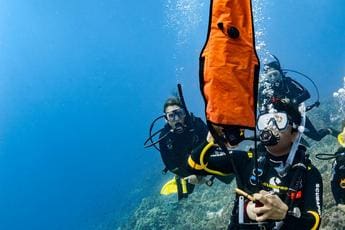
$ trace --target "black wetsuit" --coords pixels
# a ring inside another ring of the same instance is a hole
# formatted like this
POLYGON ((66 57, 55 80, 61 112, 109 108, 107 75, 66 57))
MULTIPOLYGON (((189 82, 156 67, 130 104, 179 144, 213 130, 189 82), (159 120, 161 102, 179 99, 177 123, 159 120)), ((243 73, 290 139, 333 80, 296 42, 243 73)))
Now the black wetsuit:
MULTIPOLYGON (((296 81, 289 77, 283 75, 281 87, 273 87, 272 89, 274 92, 273 97, 280 98, 280 99, 287 98, 294 104, 298 105, 303 102, 310 98, 310 94, 307 89, 300 84, 296 81)), ((331 134, 335 136, 338 134, 336 133, 332 133, 329 129, 325 128, 318 130, 313 125, 308 117, 306 117, 306 121, 304 134, 308 137, 316 141, 319 141, 327 135, 331 134)), ((264 99, 270 100, 263 92, 264 86, 265 85, 261 84, 259 89, 259 93, 260 101, 262 102, 266 101, 264 99)))
MULTIPOLYGON (((219 149, 214 147, 209 150, 205 156, 204 161, 208 169, 226 173, 236 173, 238 187, 250 194, 257 192, 260 190, 273 191, 289 206, 289 213, 284 220, 280 229, 315 229, 319 228, 322 203, 322 192, 323 194, 322 179, 320 173, 311 163, 305 155, 305 148, 301 145, 295 157, 294 165, 287 173, 286 177, 280 177, 275 169, 282 162, 286 160, 288 156, 280 157, 275 157, 269 154, 265 151, 258 154, 261 156, 258 161, 259 185, 254 177, 254 161, 250 152, 238 151, 239 150, 231 151, 229 156, 219 149), (295 216, 291 212, 295 210, 295 216), (305 168, 300 165, 304 164, 305 168)), ((239 224, 239 196, 236 196, 230 224, 227 229, 260 229, 256 222, 251 220, 244 214, 243 224, 239 224)), ((266 229, 274 229, 275 222, 270 221, 265 224, 266 229)), ((201 155, 194 151, 192 157, 197 163, 201 155)), ((246 199, 244 203, 249 202, 246 199)))
POLYGON ((164 136, 169 132, 168 136, 159 142, 159 146, 162 159, 167 169, 173 173, 181 177, 186 177, 192 174, 188 171, 187 160, 189 155, 192 150, 201 144, 206 140, 208 130, 206 125, 200 118, 196 117, 191 117, 191 122, 185 129, 183 133, 178 133, 170 132, 171 127, 167 123, 160 135, 160 137, 164 136))
POLYGON ((338 156, 333 163, 332 168, 332 172, 331 187, 333 195, 333 196, 337 204, 345 204, 345 152, 345 148, 340 148, 336 153, 338 156))
MULTIPOLYGON (((204 142, 206 139, 208 131, 206 124, 198 117, 191 116, 186 123, 188 124, 183 133, 175 133, 170 131, 171 127, 167 124, 165 126, 163 130, 160 135, 160 138, 169 133, 167 137, 163 138, 159 143, 159 146, 162 160, 165 165, 166 169, 173 173, 177 175, 177 181, 184 177, 188 176, 192 174, 192 172, 188 170, 187 164, 187 160, 189 155, 192 150, 204 142)), ((190 184, 187 184, 188 194, 183 194, 178 191, 178 200, 189 195, 194 189, 194 185, 190 184)), ((179 186, 179 183, 176 184, 179 186)))

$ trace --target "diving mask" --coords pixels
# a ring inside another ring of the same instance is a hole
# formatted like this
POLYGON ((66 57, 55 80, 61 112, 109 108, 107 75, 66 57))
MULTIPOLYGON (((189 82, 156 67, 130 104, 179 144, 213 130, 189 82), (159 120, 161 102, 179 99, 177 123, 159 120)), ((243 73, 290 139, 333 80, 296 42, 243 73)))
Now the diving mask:
POLYGON ((186 115, 185 110, 181 108, 174 110, 170 112, 167 112, 166 115, 166 119, 169 121, 179 121, 184 119, 186 115))
POLYGON ((284 131, 287 127, 289 122, 288 121, 287 115, 288 114, 279 112, 280 113, 269 113, 261 115, 258 119, 257 126, 257 128, 260 132, 260 142, 266 146, 272 146, 278 144, 278 143, 280 139, 280 131, 284 131))
POLYGON ((282 112, 279 112, 275 113, 267 113, 259 116, 257 123, 257 129, 260 131, 262 131, 268 128, 270 128, 274 126, 276 126, 277 129, 281 131, 284 131, 289 123, 289 121, 286 113, 282 112))

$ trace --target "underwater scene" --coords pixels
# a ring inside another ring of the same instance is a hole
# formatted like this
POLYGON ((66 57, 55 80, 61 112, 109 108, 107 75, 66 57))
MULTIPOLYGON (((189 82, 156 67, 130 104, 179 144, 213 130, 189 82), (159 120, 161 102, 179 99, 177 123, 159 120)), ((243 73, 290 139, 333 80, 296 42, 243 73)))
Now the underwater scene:
POLYGON ((124 1, 116 0, 82 1, 0 0, 0 229, 66 230, 189 229, 345 229, 345 2, 341 0, 298 1, 240 0, 168 0, 124 1))

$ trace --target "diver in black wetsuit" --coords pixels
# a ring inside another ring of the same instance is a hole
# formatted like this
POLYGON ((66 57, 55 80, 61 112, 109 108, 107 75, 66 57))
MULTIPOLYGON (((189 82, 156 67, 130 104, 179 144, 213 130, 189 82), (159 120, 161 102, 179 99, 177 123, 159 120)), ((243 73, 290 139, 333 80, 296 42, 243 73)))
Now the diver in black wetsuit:
POLYGON ((337 205, 345 205, 345 147, 340 147, 335 154, 335 159, 332 165, 332 172, 331 187, 334 199, 335 199, 337 205))
POLYGON ((282 101, 275 101, 268 111, 263 112, 258 118, 257 127, 259 131, 261 143, 266 147, 259 154, 258 162, 256 167, 252 152, 233 150, 225 151, 211 142, 193 151, 188 165, 194 169, 196 164, 201 166, 200 174, 206 173, 220 175, 236 174, 236 180, 239 188, 247 193, 246 195, 237 195, 228 229, 318 229, 320 225, 323 189, 321 176, 318 170, 313 166, 305 153, 306 149, 298 143, 305 119, 305 114, 301 115, 297 108, 293 104, 282 101))
MULTIPOLYGON (((303 102, 304 102, 310 98, 310 94, 306 88, 305 88, 299 83, 286 75, 281 68, 279 61, 276 57, 274 57, 276 60, 267 64, 265 64, 264 69, 259 86, 259 97, 262 104, 259 105, 259 109, 261 109, 272 100, 276 98, 282 99, 284 98, 288 99, 292 103, 298 105, 303 102)), ((308 137, 316 141, 319 141, 327 135, 331 135, 335 137, 340 133, 331 128, 325 128, 318 130, 314 127, 309 118, 307 117, 305 126, 305 130, 304 134, 308 137)), ((313 106, 319 106, 319 102, 316 102, 313 106)))
POLYGON ((199 118, 192 115, 187 119, 186 113, 181 104, 180 100, 177 98, 169 98, 164 105, 164 111, 166 120, 166 124, 160 134, 160 138, 169 133, 168 135, 159 142, 159 146, 162 159, 167 169, 181 177, 185 177, 190 175, 190 172, 187 170, 186 165, 188 154, 196 147, 202 143, 206 138, 208 130, 206 124, 199 118))
POLYGON ((345 212, 345 119, 342 123, 343 131, 339 132, 338 139, 339 144, 343 147, 339 148, 334 155, 335 159, 332 165, 332 172, 331 187, 333 196, 339 208, 345 212))
MULTIPOLYGON (((165 103, 163 108, 166 120, 166 124, 160 134, 159 148, 162 160, 165 165, 165 172, 169 171, 175 174, 178 188, 178 199, 186 198, 194 189, 194 185, 185 181, 184 178, 192 175, 192 172, 188 170, 187 163, 188 156, 192 150, 198 146, 206 140, 208 130, 206 124, 199 118, 192 115, 193 114, 188 115, 181 102, 178 98, 173 97, 168 99, 165 103), (187 191, 183 191, 180 183, 186 183, 187 187, 187 191)), ((201 177, 193 179, 199 180, 201 177)))
MULTIPOLYGON (((338 149, 334 154, 322 153, 316 154, 316 158, 320 160, 329 160, 334 159, 333 164, 332 162, 331 183, 331 188, 333 196, 338 208, 345 212, 345 128, 343 128, 343 132, 339 132, 338 139, 338 141, 341 146, 338 149)), ((345 121, 343 121, 343 127, 345 127, 345 121)))

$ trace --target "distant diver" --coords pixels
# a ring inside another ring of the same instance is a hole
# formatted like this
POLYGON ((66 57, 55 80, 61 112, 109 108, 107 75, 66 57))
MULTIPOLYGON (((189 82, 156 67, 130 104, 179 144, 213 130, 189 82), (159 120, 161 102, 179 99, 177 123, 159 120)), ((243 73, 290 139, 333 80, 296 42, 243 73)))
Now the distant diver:
POLYGON ((331 183, 332 193, 337 205, 342 205, 343 207, 344 212, 345 210, 344 208, 345 204, 345 147, 341 147, 336 151, 335 155, 335 159, 332 165, 332 176, 331 183))
POLYGON ((321 160, 327 160, 334 159, 333 164, 332 162, 331 184, 331 188, 334 199, 339 209, 340 209, 345 212, 345 126, 345 122, 343 122, 343 130, 338 136, 338 141, 341 146, 338 149, 334 154, 328 154, 320 153, 322 154, 317 154, 316 157, 321 160))
POLYGON ((165 117, 167 122, 159 137, 161 138, 166 135, 168 135, 159 142, 159 146, 162 160, 166 167, 166 169, 175 174, 176 181, 178 186, 181 184, 185 183, 185 189, 178 190, 178 199, 186 198, 194 189, 194 185, 187 182, 184 178, 192 174, 187 170, 186 166, 188 155, 194 148, 201 144, 206 137, 207 133, 207 127, 201 119, 192 115, 188 116, 187 117, 186 112, 178 98, 168 98, 164 104, 164 109, 165 117))
MULTIPOLYGON (((304 102, 310 98, 310 94, 307 89, 298 82, 287 75, 288 72, 293 72, 301 75, 305 77, 311 81, 315 87, 318 93, 317 87, 311 79, 305 75, 297 71, 285 69, 282 69, 278 58, 273 55, 271 55, 275 60, 264 65, 264 66, 259 85, 259 96, 261 104, 259 105, 259 109, 263 109, 263 107, 272 100, 274 100, 278 98, 288 100, 292 103, 298 105, 304 102)), ((337 138, 339 132, 330 127, 317 130, 312 123, 307 116, 304 134, 308 137, 316 141, 320 141, 322 139, 327 135, 331 135, 337 138)), ((307 107, 307 111, 311 110, 311 109, 320 105, 319 98, 317 98, 317 101, 311 105, 307 107)))
POLYGON ((208 181, 200 175, 199 176, 193 175, 193 171, 189 170, 187 161, 190 153, 193 149, 197 147, 205 141, 208 131, 206 124, 199 118, 188 112, 182 95, 181 86, 179 85, 180 97, 171 97, 166 100, 163 107, 164 116, 160 116, 166 121, 166 125, 152 136, 152 125, 150 129, 150 137, 145 143, 146 147, 154 146, 159 150, 163 162, 165 166, 163 173, 171 172, 176 175, 174 178, 166 183, 161 190, 161 194, 168 195, 168 194, 177 193, 179 200, 186 198, 193 192, 195 184, 206 182, 210 185, 212 184, 214 178, 212 178, 208 181), (153 141, 153 136, 159 134, 158 141, 153 141), (150 139, 151 144, 148 144, 150 139), (155 145, 158 144, 159 148, 155 145))

